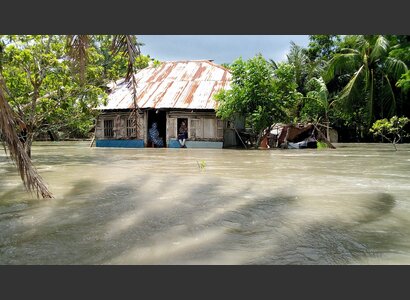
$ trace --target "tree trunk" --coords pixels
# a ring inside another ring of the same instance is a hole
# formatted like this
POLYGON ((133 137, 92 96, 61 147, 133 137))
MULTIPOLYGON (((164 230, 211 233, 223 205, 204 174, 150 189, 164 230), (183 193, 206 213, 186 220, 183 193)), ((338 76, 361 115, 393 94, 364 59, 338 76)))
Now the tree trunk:
POLYGON ((263 131, 264 130, 260 131, 257 137, 257 140, 255 145, 255 149, 258 149, 262 140, 263 136, 263 131))
POLYGON ((54 133, 53 131, 49 130, 47 130, 47 132, 49 136, 51 141, 58 141, 59 139, 58 133, 54 133))
POLYGON ((22 180, 27 190, 36 192, 38 197, 41 193, 42 198, 53 198, 52 194, 49 191, 43 180, 34 167, 30 159, 27 155, 15 129, 15 125, 17 122, 10 106, 4 97, 3 88, 0 84, 0 134, 3 135, 3 141, 7 146, 10 157, 15 163, 22 180))
POLYGON ((33 85, 33 89, 34 87, 31 105, 31 109, 27 123, 27 138, 24 144, 24 149, 30 159, 31 157, 31 148, 34 137, 34 128, 36 127, 35 120, 35 116, 37 103, 37 99, 39 96, 39 85, 35 84, 37 85, 33 85))
POLYGON ((325 117, 326 131, 326 138, 330 141, 329 122, 327 113, 325 113, 325 117))
POLYGON ((31 148, 33 141, 34 137, 34 133, 32 131, 30 127, 28 129, 27 136, 26 140, 24 144, 24 149, 27 154, 30 159, 31 157, 31 148))

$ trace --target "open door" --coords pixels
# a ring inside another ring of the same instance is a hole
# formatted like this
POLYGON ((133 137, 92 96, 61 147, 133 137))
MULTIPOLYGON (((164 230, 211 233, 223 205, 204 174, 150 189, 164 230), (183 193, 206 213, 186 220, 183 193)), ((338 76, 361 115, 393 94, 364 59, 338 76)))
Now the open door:
MULTIPOLYGON (((156 122, 160 137, 162 138, 164 143, 164 147, 167 147, 166 140, 166 112, 161 110, 153 109, 148 111, 148 130, 152 125, 155 121, 156 122)), ((147 142, 149 139, 149 133, 147 129, 147 142)))

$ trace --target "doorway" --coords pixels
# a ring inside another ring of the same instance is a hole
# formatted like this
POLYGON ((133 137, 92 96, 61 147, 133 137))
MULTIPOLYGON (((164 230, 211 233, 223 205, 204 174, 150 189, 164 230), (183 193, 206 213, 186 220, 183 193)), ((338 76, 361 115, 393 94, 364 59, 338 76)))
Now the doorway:
POLYGON ((147 136, 147 140, 149 140, 149 130, 154 122, 158 123, 157 124, 157 128, 159 132, 160 137, 162 138, 164 143, 164 147, 167 147, 166 140, 166 111, 155 109, 153 109, 148 111, 148 125, 147 136))

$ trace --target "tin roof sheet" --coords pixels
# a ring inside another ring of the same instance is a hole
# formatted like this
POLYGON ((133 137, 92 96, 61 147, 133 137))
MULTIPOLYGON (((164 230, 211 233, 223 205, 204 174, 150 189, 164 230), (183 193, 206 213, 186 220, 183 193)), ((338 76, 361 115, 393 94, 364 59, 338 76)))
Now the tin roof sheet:
MULTIPOLYGON (((148 67, 136 73, 135 77, 137 84, 137 103, 140 108, 175 108, 198 109, 215 109, 217 104, 213 97, 214 94, 221 89, 229 89, 232 77, 229 70, 208 60, 183 61, 163 62, 160 66, 154 67, 148 67)), ((97 109, 128 109, 133 108, 132 91, 132 87, 127 87, 128 84, 121 80, 112 85, 112 91, 108 97, 107 105, 102 105, 97 109)))

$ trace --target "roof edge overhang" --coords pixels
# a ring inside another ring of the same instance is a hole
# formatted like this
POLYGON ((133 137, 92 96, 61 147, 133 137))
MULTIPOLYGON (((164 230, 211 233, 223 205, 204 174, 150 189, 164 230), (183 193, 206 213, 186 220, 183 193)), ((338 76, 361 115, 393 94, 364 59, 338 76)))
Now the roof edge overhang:
MULTIPOLYGON (((217 111, 215 109, 211 109, 189 108, 140 108, 141 111, 157 110, 160 111, 174 111, 193 112, 213 112, 217 111)), ((103 113, 112 112, 129 112, 133 110, 132 108, 129 108, 125 109, 98 109, 99 111, 103 113)))

